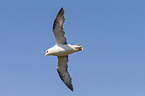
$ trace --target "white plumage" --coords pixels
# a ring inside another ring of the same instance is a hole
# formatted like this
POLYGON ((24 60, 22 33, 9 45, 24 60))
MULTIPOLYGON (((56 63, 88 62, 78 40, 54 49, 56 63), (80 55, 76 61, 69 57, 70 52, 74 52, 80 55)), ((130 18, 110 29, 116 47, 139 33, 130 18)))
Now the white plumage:
POLYGON ((65 19, 64 16, 64 10, 65 9, 61 8, 57 15, 53 25, 53 32, 55 36, 56 41, 55 45, 51 48, 50 48, 47 50, 46 51, 45 58, 48 54, 49 55, 57 56, 58 57, 58 61, 57 70, 59 74, 60 77, 65 84, 69 89, 73 91, 73 87, 71 82, 72 82, 69 74, 67 70, 68 55, 75 52, 82 51, 83 49, 81 45, 79 44, 74 45, 68 44, 67 45, 65 34, 64 36, 65 32, 63 30, 63 24, 65 19))

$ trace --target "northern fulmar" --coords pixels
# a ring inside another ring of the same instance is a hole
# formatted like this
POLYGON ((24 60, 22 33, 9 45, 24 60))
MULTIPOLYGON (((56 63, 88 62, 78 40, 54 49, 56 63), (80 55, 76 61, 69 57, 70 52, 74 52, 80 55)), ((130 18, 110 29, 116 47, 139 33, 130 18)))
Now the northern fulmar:
POLYGON ((53 27, 53 33, 55 36, 56 41, 54 46, 50 48, 47 50, 46 51, 44 58, 45 57, 48 55, 57 56, 58 60, 57 70, 59 75, 61 79, 70 90, 73 91, 73 88, 71 78, 67 70, 68 64, 67 66, 68 59, 68 55, 72 53, 82 51, 83 49, 81 45, 79 44, 74 45, 68 44, 67 44, 65 35, 64 35, 65 33, 63 29, 63 25, 65 20, 64 13, 64 11, 63 6, 58 13, 54 22, 53 27))

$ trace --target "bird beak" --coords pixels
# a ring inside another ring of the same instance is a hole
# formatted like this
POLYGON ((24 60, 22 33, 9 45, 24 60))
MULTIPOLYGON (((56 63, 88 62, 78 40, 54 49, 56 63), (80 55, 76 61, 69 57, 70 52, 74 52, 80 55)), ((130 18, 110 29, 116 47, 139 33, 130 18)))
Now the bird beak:
POLYGON ((48 53, 47 53, 43 56, 45 57, 50 54, 48 53))

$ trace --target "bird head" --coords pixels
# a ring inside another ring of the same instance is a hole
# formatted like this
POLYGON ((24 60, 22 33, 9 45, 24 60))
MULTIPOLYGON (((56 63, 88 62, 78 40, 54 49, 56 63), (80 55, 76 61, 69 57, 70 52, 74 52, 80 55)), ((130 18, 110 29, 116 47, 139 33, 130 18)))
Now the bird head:
POLYGON ((47 57, 45 56, 49 55, 49 50, 46 50, 44 57, 47 57))

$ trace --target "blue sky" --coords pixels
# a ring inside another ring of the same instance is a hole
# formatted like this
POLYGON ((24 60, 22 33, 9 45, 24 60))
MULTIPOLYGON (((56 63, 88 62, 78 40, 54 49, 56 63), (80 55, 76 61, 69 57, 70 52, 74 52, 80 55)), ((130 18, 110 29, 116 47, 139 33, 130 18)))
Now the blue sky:
POLYGON ((145 5, 144 7, 145 1, 143 0, 71 0, 73 1, 65 0, 62 1, 58 0, 0 0, 0 96, 145 96, 145 5), (75 53, 69 56, 69 65, 68 69, 71 76, 74 87, 74 92, 71 92, 63 83, 60 79, 56 70, 57 58, 52 56, 48 56, 44 58, 45 51, 49 48, 53 46, 55 42, 54 36, 52 32, 52 27, 54 19, 61 7, 64 7, 65 11, 65 19, 64 30, 66 33, 67 41, 71 44, 75 44, 79 43, 83 46, 84 50, 81 52, 75 53))

